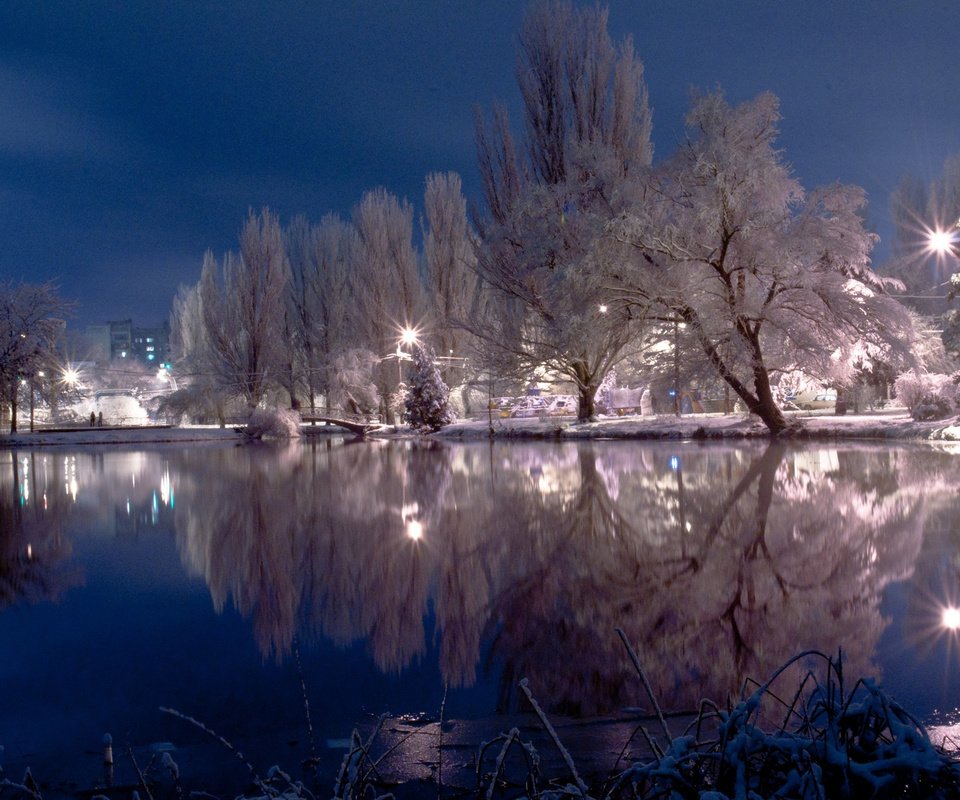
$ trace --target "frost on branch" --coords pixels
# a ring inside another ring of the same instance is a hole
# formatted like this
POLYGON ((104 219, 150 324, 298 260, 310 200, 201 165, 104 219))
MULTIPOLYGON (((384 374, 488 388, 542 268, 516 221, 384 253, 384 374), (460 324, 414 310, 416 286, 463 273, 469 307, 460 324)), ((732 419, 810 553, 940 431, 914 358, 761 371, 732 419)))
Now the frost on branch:
POLYGON ((449 390, 444 382, 436 365, 433 350, 427 345, 418 344, 413 348, 414 370, 410 377, 410 383, 405 402, 404 420, 416 429, 435 431, 455 421, 455 416, 449 404, 449 390))

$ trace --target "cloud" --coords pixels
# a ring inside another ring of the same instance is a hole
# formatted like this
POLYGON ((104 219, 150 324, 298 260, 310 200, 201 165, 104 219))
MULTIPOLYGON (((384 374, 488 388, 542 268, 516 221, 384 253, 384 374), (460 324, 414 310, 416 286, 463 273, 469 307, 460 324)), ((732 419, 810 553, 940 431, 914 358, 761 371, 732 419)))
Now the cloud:
POLYGON ((112 129, 83 107, 92 105, 88 102, 92 92, 78 80, 61 74, 43 74, 0 63, 0 156, 24 159, 78 158, 115 161, 129 155, 130 147, 127 137, 112 129))

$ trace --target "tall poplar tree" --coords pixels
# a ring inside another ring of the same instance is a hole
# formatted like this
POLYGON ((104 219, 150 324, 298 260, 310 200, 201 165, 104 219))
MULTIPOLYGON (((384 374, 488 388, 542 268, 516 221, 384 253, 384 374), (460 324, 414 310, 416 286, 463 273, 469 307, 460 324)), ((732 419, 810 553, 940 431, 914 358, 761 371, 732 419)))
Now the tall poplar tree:
POLYGON ((249 408, 258 407, 268 388, 278 377, 283 338, 286 293, 290 280, 290 272, 284 249, 283 234, 277 217, 265 208, 258 216, 251 211, 241 232, 239 254, 227 253, 221 266, 209 250, 205 256, 199 287, 204 332, 209 355, 209 363, 219 387, 242 397, 249 408))
POLYGON ((478 221, 482 241, 476 267, 484 288, 483 302, 476 307, 471 326, 492 369, 527 377, 544 368, 574 383, 579 397, 578 417, 585 420, 595 415, 594 396, 606 373, 638 345, 643 316, 627 306, 615 306, 599 276, 623 256, 605 234, 605 227, 636 200, 635 192, 652 159, 651 120, 642 68, 629 37, 615 47, 607 31, 607 11, 598 7, 579 9, 560 1, 534 4, 523 21, 516 78, 523 102, 524 131, 517 145, 505 110, 495 109, 491 124, 478 115, 477 128, 478 163, 486 197, 486 215, 478 221))

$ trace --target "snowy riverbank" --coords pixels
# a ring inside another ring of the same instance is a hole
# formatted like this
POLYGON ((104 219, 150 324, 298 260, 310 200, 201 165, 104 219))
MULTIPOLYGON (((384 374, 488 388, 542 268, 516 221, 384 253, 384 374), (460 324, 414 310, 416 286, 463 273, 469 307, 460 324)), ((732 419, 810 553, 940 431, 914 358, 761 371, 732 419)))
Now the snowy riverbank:
MULTIPOLYGON (((477 439, 492 436, 499 438, 626 439, 742 439, 767 437, 768 431, 757 418, 738 414, 692 414, 681 417, 666 415, 601 418, 594 422, 578 424, 573 418, 476 419, 457 422, 432 435, 444 439, 477 439)), ((896 408, 881 412, 841 416, 804 413, 787 414, 794 426, 789 436, 799 439, 856 439, 960 442, 960 418, 926 422, 913 421, 906 410, 896 408)), ((66 430, 46 430, 0 435, 0 447, 100 445, 123 445, 213 443, 227 444, 249 442, 249 437, 233 427, 203 426, 157 427, 78 428, 66 430)), ((409 429, 386 426, 370 434, 375 437, 410 436, 409 429)), ((304 426, 304 433, 353 435, 334 426, 304 426)))
MULTIPOLYGON (((639 417, 615 417, 579 424, 570 419, 520 419, 498 418, 460 422, 446 427, 434 435, 444 438, 485 438, 492 432, 495 437, 538 438, 645 439, 726 439, 761 438, 769 435, 765 426, 755 417, 743 415, 692 414, 681 417, 666 415, 639 417)), ((905 409, 899 408, 877 413, 839 416, 802 413, 787 414, 793 428, 788 436, 800 439, 850 438, 854 439, 960 441, 960 419, 920 422, 913 421, 905 409)))

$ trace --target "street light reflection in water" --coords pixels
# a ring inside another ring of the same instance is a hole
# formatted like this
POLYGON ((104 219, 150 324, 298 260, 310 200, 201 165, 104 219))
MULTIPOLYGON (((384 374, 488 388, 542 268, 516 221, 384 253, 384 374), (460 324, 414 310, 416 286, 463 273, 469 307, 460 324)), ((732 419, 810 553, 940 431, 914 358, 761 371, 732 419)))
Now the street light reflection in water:
MULTIPOLYGON (((693 709, 702 698, 724 703, 750 679, 762 680, 800 649, 842 650, 847 675, 878 675, 908 709, 921 716, 960 697, 958 678, 922 679, 943 665, 897 633, 931 624, 929 602, 956 545, 948 519, 959 517, 952 454, 919 448, 727 445, 619 442, 446 444, 442 442, 354 443, 337 439, 278 446, 172 449, 132 454, 92 449, 67 456, 76 465, 77 501, 58 492, 47 509, 31 502, 28 513, 12 513, 23 492, 24 453, 0 453, 0 519, 12 520, 0 550, 18 613, 0 612, 0 641, 22 641, 23 631, 42 626, 45 634, 0 667, 0 731, 5 735, 28 698, 41 705, 57 663, 84 689, 50 714, 81 714, 84 697, 105 707, 109 697, 143 713, 128 726, 158 739, 171 736, 147 718, 157 706, 186 704, 216 730, 231 704, 218 705, 227 668, 231 693, 276 709, 273 686, 256 686, 257 669, 240 642, 222 638, 229 627, 254 651, 256 664, 288 665, 297 641, 312 691, 349 717, 367 710, 435 711, 445 686, 480 697, 486 711, 518 707, 517 687, 503 675, 523 676, 544 708, 589 716, 640 703, 635 676, 613 632, 620 627, 642 653, 647 676, 666 709, 693 709), (100 655, 139 678, 116 685, 117 671, 99 663, 100 655), (177 670, 190 677, 179 687, 168 683, 177 670), (154 698, 150 686, 183 695, 154 698), (143 505, 144 514, 126 514, 127 503, 143 505), (96 598, 97 614, 83 610, 96 598)), ((940 624, 956 632, 960 614, 952 605, 940 624)), ((453 696, 449 712, 465 714, 467 693, 453 696)), ((55 469, 48 477, 61 487, 67 475, 55 469)))

